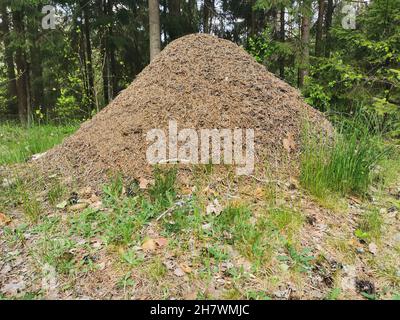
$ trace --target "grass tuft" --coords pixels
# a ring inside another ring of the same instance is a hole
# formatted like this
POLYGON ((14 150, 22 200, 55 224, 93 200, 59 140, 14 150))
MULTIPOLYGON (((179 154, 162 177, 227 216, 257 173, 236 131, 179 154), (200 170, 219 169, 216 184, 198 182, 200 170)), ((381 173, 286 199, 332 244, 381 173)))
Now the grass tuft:
POLYGON ((32 155, 44 152, 61 142, 66 137, 70 135, 78 128, 74 125, 57 126, 51 125, 37 125, 27 128, 10 124, 0 124, 0 165, 26 162, 32 155))
POLYGON ((388 153, 388 149, 384 147, 382 142, 377 136, 373 137, 365 130, 355 128, 353 132, 345 132, 337 134, 332 143, 325 141, 320 137, 315 136, 312 132, 306 132, 303 138, 303 150, 301 160, 300 182, 305 189, 318 198, 325 198, 329 195, 336 194, 343 196, 347 194, 355 194, 364 195, 367 191, 372 182, 373 174, 381 160, 383 160, 388 153))

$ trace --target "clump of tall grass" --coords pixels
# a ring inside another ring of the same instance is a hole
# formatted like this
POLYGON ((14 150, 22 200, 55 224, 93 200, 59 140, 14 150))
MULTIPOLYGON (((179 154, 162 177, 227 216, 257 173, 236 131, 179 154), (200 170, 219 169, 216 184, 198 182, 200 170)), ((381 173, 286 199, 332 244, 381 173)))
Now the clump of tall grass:
POLYGON ((309 128, 305 128, 303 135, 303 149, 301 158, 300 175, 300 181, 303 187, 307 189, 310 193, 318 197, 323 198, 332 193, 341 195, 352 194, 357 194, 362 195, 366 193, 372 181, 374 171, 378 166, 381 160, 385 158, 389 151, 384 145, 382 138, 376 134, 371 134, 369 128, 362 125, 358 119, 354 122, 352 127, 348 125, 339 128, 332 139, 325 138, 318 135, 309 128))

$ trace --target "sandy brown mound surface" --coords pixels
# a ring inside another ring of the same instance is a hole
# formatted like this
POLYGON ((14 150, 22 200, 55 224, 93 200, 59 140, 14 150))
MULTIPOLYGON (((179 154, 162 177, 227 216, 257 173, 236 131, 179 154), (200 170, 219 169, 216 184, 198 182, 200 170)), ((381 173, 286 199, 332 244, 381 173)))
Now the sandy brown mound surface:
POLYGON ((190 128, 222 129, 250 128, 255 130, 256 165, 263 164, 265 159, 276 164, 288 151, 283 142, 289 136, 292 159, 295 158, 300 145, 299 136, 304 118, 312 122, 314 127, 327 131, 332 129, 324 116, 303 102, 298 91, 268 72, 241 48, 233 43, 208 35, 197 35, 185 36, 173 42, 138 76, 136 80, 109 105, 91 120, 83 124, 76 134, 65 140, 63 144, 52 149, 38 162, 45 167, 58 170, 64 174, 71 175, 89 184, 95 184, 105 180, 110 172, 120 172, 127 176, 138 178, 152 171, 146 159, 146 134, 150 129, 158 128, 167 130, 169 120, 176 120, 179 129, 190 128))

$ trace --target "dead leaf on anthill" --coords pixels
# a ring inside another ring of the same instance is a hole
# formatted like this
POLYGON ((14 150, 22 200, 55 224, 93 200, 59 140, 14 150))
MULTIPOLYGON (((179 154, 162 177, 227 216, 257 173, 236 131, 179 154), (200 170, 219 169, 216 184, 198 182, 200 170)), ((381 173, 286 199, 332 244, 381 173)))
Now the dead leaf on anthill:
POLYGON ((283 139, 283 146, 288 153, 289 151, 289 153, 296 148, 296 145, 294 140, 293 135, 292 133, 288 133, 287 136, 287 138, 283 139))
POLYGON ((183 277, 185 274, 185 272, 179 267, 174 270, 174 274, 179 277, 183 277))
POLYGON ((0 212, 0 226, 3 226, 9 224, 11 221, 11 219, 7 216, 4 214, 0 212))
POLYGON ((155 242, 158 247, 163 247, 167 245, 168 243, 168 239, 164 238, 158 238, 153 240, 155 241, 155 242))
POLYGON ((193 188, 188 186, 184 186, 183 188, 182 186, 181 193, 184 195, 191 195, 193 192, 193 188))
POLYGON ((186 264, 182 263, 184 264, 181 264, 179 265, 182 270, 186 273, 190 273, 192 272, 192 268, 186 264))
POLYGON ((263 188, 259 187, 255 190, 254 194, 257 199, 262 199, 264 196, 264 192, 263 188))
POLYGON ((144 190, 148 188, 150 184, 150 181, 142 177, 139 180, 139 188, 142 190, 144 190))
POLYGON ((90 205, 87 203, 79 203, 74 205, 69 208, 69 211, 80 211, 85 209, 90 205))
POLYGON ((378 248, 376 244, 374 243, 370 243, 368 247, 370 253, 373 253, 371 254, 376 255, 377 253, 378 248))
POLYGON ((141 247, 144 251, 152 251, 156 250, 157 246, 157 245, 154 239, 148 239, 145 241, 144 242, 141 247))

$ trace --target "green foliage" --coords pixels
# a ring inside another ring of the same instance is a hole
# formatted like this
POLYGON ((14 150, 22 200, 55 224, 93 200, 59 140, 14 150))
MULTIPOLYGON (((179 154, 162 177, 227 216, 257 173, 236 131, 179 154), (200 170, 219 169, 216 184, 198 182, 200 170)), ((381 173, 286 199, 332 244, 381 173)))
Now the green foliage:
POLYGON ((73 133, 76 129, 76 125, 53 126, 55 125, 35 125, 29 128, 14 125, 10 123, 11 124, 6 124, 0 125, 0 165, 7 164, 24 162, 29 159, 32 155, 44 152, 58 144, 67 136, 73 133))
POLYGON ((359 238, 363 240, 374 241, 379 241, 382 234, 383 218, 377 208, 375 208, 368 211, 363 215, 359 225, 359 229, 356 230, 355 235, 359 238))
POLYGON ((154 170, 154 175, 155 181, 154 185, 150 188, 149 193, 151 197, 155 204, 155 206, 161 208, 159 209, 164 209, 170 206, 173 202, 176 196, 175 184, 176 182, 177 169, 175 168, 167 169, 163 170, 157 167, 154 170))
POLYGON ((278 260, 283 261, 287 261, 291 263, 291 267, 300 272, 305 272, 310 271, 312 267, 311 262, 311 261, 316 260, 314 256, 310 255, 311 251, 311 249, 307 248, 302 249, 299 253, 296 248, 296 247, 289 242, 287 242, 286 247, 288 254, 288 256, 280 256, 279 255, 278 260))
POLYGON ((380 139, 370 134, 367 128, 359 128, 353 127, 353 132, 346 132, 344 128, 334 137, 333 141, 326 140, 312 132, 306 130, 303 136, 303 148, 301 160, 300 179, 302 186, 315 196, 323 198, 330 194, 335 193, 340 195, 344 195, 352 193, 363 195, 368 189, 372 182, 373 173, 380 161, 387 155, 388 150, 382 143, 380 139))
POLYGON ((399 34, 400 8, 398 0, 394 1, 377 0, 370 3, 367 9, 360 12, 357 16, 357 30, 345 30, 340 23, 340 18, 331 33, 335 48, 329 57, 314 59, 304 92, 307 102, 322 111, 354 113, 364 108, 377 114, 385 124, 388 129, 388 133, 393 137, 399 136, 400 116, 400 82, 399 55, 400 49, 399 34))

